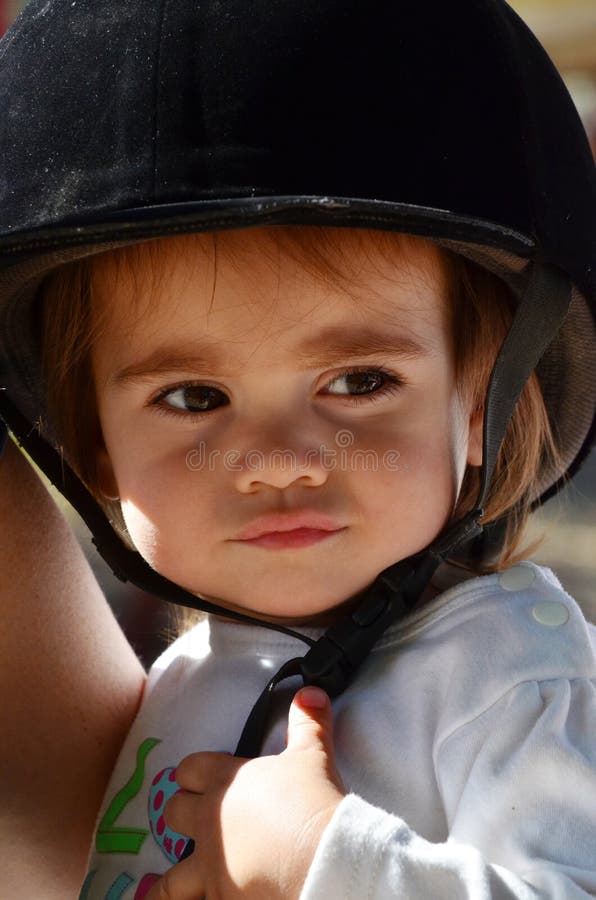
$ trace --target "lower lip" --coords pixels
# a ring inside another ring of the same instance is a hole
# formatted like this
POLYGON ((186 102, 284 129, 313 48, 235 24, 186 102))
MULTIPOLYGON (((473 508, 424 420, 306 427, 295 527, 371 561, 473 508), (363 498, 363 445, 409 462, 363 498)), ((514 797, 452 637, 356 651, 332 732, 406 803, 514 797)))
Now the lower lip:
POLYGON ((261 535, 257 538, 243 541, 243 543, 270 549, 298 548, 310 545, 324 540, 338 533, 344 529, 340 529, 333 531, 326 531, 318 529, 303 528, 299 528, 285 532, 273 532, 261 535))

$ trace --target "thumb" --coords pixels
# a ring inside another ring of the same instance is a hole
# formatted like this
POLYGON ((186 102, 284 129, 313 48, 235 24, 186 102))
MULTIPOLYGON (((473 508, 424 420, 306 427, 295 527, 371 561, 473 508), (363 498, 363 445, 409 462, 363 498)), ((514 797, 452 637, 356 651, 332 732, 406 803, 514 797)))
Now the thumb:
POLYGON ((290 707, 287 736, 287 750, 304 750, 319 747, 329 755, 334 756, 333 733, 333 720, 330 700, 328 696, 321 688, 309 686, 302 689, 296 694, 290 707))

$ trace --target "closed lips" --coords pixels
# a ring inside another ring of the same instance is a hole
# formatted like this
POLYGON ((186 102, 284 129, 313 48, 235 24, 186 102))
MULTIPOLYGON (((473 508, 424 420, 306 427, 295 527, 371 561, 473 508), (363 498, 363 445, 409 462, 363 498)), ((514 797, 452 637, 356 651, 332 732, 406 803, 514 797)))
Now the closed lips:
POLYGON ((273 514, 256 519, 237 534, 237 540, 251 540, 267 534, 288 532, 300 529, 306 529, 324 531, 336 531, 343 527, 329 517, 313 512, 304 512, 300 513, 273 514))

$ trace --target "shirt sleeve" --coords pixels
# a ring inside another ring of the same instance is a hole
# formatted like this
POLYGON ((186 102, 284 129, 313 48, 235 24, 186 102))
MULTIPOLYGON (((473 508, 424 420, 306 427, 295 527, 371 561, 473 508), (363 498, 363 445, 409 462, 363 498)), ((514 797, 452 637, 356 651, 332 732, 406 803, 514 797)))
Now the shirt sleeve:
MULTIPOLYGON (((585 900, 596 895, 596 767, 594 729, 596 718, 596 689, 590 680, 559 680, 521 683, 474 720, 461 726, 435 749, 435 769, 449 830, 445 843, 432 843, 416 833, 401 819, 351 794, 342 801, 324 833, 299 900, 375 900, 432 898, 436 900, 537 900, 585 900)), ((399 749, 396 745, 396 764, 399 765, 399 749)))

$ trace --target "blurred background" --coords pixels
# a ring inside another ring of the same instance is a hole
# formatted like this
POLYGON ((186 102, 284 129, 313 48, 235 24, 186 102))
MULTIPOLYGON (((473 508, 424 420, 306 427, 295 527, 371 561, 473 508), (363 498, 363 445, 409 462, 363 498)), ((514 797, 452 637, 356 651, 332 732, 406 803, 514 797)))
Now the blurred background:
MULTIPOLYGON (((554 569, 564 586, 581 604, 587 617, 596 623, 596 453, 593 453, 572 485, 535 515, 527 536, 529 542, 543 536, 542 545, 530 558, 554 569)), ((564 78, 584 123, 596 158, 596 0, 513 0, 510 4, 528 24, 545 47, 564 78)), ((176 632, 176 616, 171 607, 131 586, 123 584, 114 578, 94 549, 86 529, 72 510, 53 492, 71 522, 109 599, 120 622, 143 663, 148 666, 176 632)), ((27 0, 0 0, 0 35, 25 5, 27 0)))

